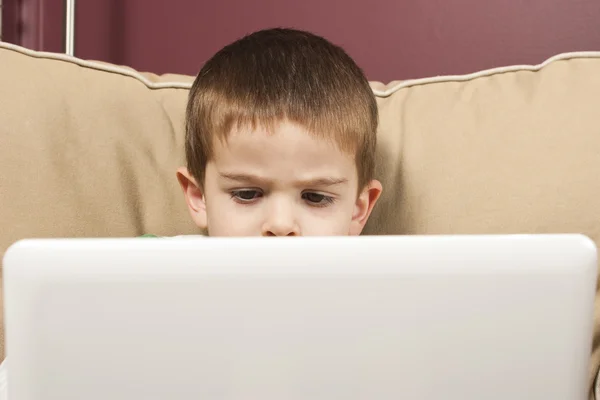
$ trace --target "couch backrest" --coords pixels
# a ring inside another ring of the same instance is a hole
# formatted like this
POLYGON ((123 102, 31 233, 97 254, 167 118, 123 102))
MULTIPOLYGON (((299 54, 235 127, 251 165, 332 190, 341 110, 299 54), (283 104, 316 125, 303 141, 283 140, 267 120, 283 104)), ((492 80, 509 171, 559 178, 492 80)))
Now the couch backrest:
MULTIPOLYGON (((470 75, 373 85, 380 109, 378 177, 383 181, 384 193, 364 233, 371 234, 510 233, 583 232, 600 244, 600 75, 600 53, 563 54, 535 67, 502 68, 470 75)), ((24 237, 133 236, 149 232, 164 235, 198 233, 188 217, 175 177, 175 169, 183 164, 184 108, 192 77, 144 75, 130 69, 73 59, 65 56, 37 53, 2 43, 0 55, 0 255, 14 241, 24 237)), ((600 352, 594 352, 593 369, 600 363, 600 352)))
POLYGON ((0 159, 3 165, 0 177, 0 226, 7 227, 0 234, 0 252, 12 241, 28 236, 131 236, 146 232, 163 234, 192 233, 194 228, 187 215, 175 177, 175 169, 184 163, 183 146, 183 123, 187 89, 193 79, 189 77, 177 77, 175 84, 167 77, 143 76, 131 70, 111 67, 104 64, 79 62, 53 55, 47 56, 10 46, 0 49, 0 159))

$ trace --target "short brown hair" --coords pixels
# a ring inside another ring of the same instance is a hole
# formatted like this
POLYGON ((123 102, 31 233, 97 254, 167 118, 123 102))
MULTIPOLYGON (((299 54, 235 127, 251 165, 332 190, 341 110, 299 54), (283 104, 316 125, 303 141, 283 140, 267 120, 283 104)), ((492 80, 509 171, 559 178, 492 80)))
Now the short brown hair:
POLYGON ((202 68, 195 80, 189 94, 186 116, 186 156, 188 169, 199 184, 203 184, 206 165, 212 156, 214 138, 225 140, 232 129, 247 125, 256 130, 257 125, 268 127, 274 123, 284 120, 300 124, 312 134, 333 140, 342 150, 355 153, 360 190, 373 178, 378 114, 375 98, 364 73, 344 50, 321 37, 304 31, 277 28, 255 32, 225 47, 214 55, 202 68))

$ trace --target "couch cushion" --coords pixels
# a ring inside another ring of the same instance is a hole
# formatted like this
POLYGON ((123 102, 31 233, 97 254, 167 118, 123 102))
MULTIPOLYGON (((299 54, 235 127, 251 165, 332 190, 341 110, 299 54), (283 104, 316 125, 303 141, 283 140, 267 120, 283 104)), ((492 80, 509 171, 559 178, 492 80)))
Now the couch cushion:
MULTIPOLYGON (((23 237, 70 236, 130 236, 145 232, 154 232, 162 234, 191 233, 195 230, 187 215, 175 178, 175 168, 183 164, 183 123, 187 89, 176 88, 156 78, 151 82, 142 82, 139 77, 126 75, 127 70, 117 73, 95 68, 93 64, 80 64, 41 56, 33 57, 20 49, 4 48, 0 51, 0 156, 3 163, 1 179, 4 190, 0 191, 0 226, 11 227, 0 232, 0 251, 4 251, 9 243, 23 237)), ((188 77, 180 86, 187 87, 192 79, 188 77)))
MULTIPOLYGON (((373 83, 380 110, 378 177, 383 181, 384 193, 366 228, 366 234, 518 233, 575 232, 587 234, 600 244, 600 180, 596 176, 600 162, 600 53, 564 54, 536 67, 502 68, 466 76, 436 78, 387 84, 373 83)), ((192 77, 151 75, 102 63, 87 62, 64 56, 33 52, 3 43, 0 47, 0 117, 0 227, 0 256, 13 241, 26 237, 133 236, 149 232, 161 235, 198 233, 188 217, 174 174, 176 168, 184 163, 183 142, 184 108, 192 77)), ((593 357, 592 372, 600 365, 600 352, 597 345, 593 357)), ((595 344, 600 340, 600 319, 597 315, 595 344)))

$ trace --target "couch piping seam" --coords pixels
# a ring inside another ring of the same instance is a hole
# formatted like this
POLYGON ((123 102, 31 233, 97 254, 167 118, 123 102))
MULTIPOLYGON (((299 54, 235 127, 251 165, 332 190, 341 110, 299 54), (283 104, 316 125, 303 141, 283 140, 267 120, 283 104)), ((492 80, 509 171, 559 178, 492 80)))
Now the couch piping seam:
MULTIPOLYGON (((372 89, 376 97, 387 97, 404 88, 444 82, 462 82, 504 73, 526 71, 535 72, 540 70, 552 63, 571 59, 600 58, 600 51, 584 51, 576 52, 562 53, 549 58, 537 65, 518 65, 499 67, 461 75, 446 75, 408 80, 400 82, 385 90, 372 89)), ((190 89, 193 83, 172 81, 164 82, 152 82, 144 76, 140 72, 117 66, 113 66, 93 61, 88 61, 64 54, 30 50, 10 43, 0 42, 0 48, 12 50, 31 57, 58 60, 101 71, 115 73, 133 78, 141 82, 150 89, 190 89)))

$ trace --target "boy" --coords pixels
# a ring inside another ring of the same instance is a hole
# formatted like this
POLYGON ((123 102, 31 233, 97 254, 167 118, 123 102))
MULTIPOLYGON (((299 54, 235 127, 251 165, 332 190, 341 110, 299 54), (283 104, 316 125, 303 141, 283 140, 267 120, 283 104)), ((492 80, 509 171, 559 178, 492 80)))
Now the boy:
MULTIPOLYGON (((186 117, 186 150, 187 165, 176 172, 193 221, 211 236, 255 236, 356 235, 360 234, 382 190, 381 184, 373 179, 378 113, 374 96, 362 71, 342 49, 313 34, 289 29, 272 29, 254 33, 225 47, 206 63, 195 80, 189 95, 186 117)), ((6 399, 6 361, 0 367, 0 400, 6 399)))
POLYGON ((186 149, 187 168, 180 168, 177 173, 193 222, 212 236, 255 236, 356 235, 360 234, 382 190, 381 184, 373 179, 378 115, 375 98, 362 71, 343 50, 320 37, 306 32, 288 29, 270 29, 251 34, 223 48, 206 63, 198 75, 190 91, 186 119, 186 149))

